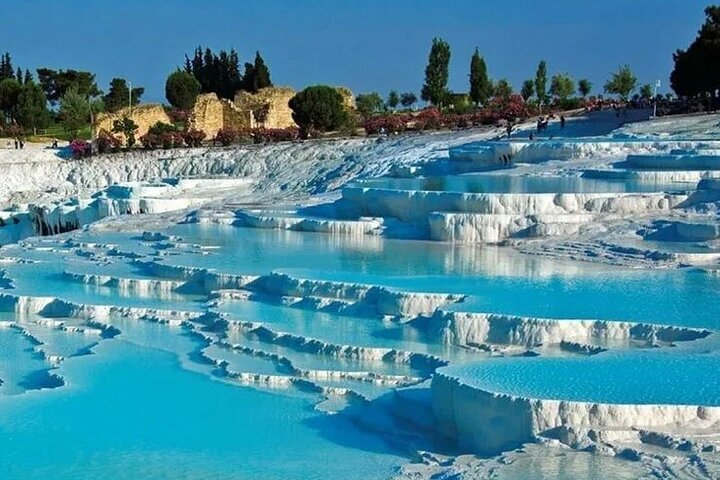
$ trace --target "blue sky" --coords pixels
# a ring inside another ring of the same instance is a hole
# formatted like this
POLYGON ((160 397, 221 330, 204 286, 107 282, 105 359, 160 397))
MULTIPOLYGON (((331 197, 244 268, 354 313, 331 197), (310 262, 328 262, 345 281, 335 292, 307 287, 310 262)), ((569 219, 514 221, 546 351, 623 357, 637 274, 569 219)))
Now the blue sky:
POLYGON ((523 79, 532 77, 539 59, 546 58, 550 72, 568 71, 576 79, 585 77, 594 82, 596 92, 617 65, 629 63, 642 83, 661 79, 666 88, 674 49, 687 47, 703 20, 703 9, 711 0, 448 0, 340 1, 318 0, 91 0, 1 0, 0 51, 10 50, 17 65, 34 69, 39 67, 87 69, 97 73, 102 90, 115 75, 130 79, 134 85, 146 87, 146 100, 163 101, 165 78, 198 43, 215 49, 236 47, 243 60, 249 60, 258 48, 269 65, 274 83, 300 88, 310 84, 325 83, 350 87, 355 93, 375 90, 384 94, 393 89, 419 92, 432 36, 440 36, 449 42, 452 49, 450 88, 466 92, 469 60, 476 45, 481 49, 493 78, 507 77, 517 89, 523 79))

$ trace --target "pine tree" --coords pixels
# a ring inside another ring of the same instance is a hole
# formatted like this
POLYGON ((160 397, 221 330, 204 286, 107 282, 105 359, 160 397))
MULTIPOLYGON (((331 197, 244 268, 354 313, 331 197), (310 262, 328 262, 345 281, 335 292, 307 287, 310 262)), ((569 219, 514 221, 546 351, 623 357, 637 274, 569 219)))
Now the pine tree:
POLYGON ((16 71, 16 73, 15 77, 18 82, 22 84, 23 82, 23 73, 21 68, 19 66, 16 71))
POLYGON ((28 69, 26 69, 23 83, 27 85, 28 84, 33 83, 34 81, 32 74, 28 69))
POLYGON ((477 107, 481 104, 485 104, 492 95, 492 83, 488 76, 486 63, 480 55, 477 47, 471 59, 470 70, 470 97, 477 107))
POLYGON ((169 76, 166 82, 166 98, 173 107, 186 111, 192 109, 201 88, 200 84, 194 76, 186 71, 177 70, 169 76))
POLYGON ((425 82, 422 88, 421 95, 424 101, 429 101, 432 105, 441 106, 447 95, 447 86, 449 74, 449 63, 451 55, 449 44, 440 38, 434 38, 428 60, 428 64, 425 70, 425 82))
POLYGON ((50 113, 47 107, 47 100, 44 92, 42 88, 31 80, 24 84, 18 98, 17 115, 17 122, 27 131, 31 130, 35 134, 37 134, 37 129, 46 127, 50 122, 50 113))
POLYGON ((144 88, 138 87, 132 89, 132 96, 126 80, 121 78, 115 78, 110 82, 110 87, 107 94, 103 96, 103 100, 105 107, 108 112, 115 112, 127 107, 131 98, 133 106, 140 103, 140 98, 144 92, 144 88))
POLYGON ((720 61, 720 5, 708 6, 705 10, 705 21, 698 32, 696 37, 686 50, 678 50, 674 53, 673 58, 675 64, 670 79, 671 86, 678 96, 699 97, 711 96, 713 104, 717 105, 717 95, 720 88, 720 69, 718 65, 720 61))

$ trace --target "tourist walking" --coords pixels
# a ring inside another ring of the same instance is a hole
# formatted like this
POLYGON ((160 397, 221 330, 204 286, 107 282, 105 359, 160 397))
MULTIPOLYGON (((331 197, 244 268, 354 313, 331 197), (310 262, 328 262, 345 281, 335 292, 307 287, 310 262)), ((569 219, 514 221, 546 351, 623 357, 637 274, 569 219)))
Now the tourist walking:
POLYGON ((566 120, 564 116, 562 114, 560 117, 560 123, 561 129, 563 129, 565 128, 566 120))

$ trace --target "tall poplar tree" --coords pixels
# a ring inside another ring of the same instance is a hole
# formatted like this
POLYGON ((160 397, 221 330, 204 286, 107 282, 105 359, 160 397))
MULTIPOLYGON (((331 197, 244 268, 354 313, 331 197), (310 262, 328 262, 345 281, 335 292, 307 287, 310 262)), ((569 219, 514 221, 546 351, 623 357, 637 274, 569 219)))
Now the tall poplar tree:
POLYGON ((425 82, 422 88, 421 95, 422 99, 436 106, 442 106, 443 101, 447 95, 447 88, 449 73, 449 63, 451 55, 449 44, 440 38, 433 38, 432 45, 427 66, 425 70, 425 82))
POLYGON ((547 102, 547 64, 543 59, 539 64, 536 72, 535 81, 535 94, 538 100, 539 105, 541 109, 543 105, 547 102))

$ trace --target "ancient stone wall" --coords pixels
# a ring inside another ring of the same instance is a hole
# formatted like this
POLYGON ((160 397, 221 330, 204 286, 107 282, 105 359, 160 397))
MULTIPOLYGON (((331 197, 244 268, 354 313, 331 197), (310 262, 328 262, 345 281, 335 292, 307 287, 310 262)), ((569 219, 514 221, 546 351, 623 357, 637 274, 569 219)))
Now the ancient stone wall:
POLYGON ((267 128, 286 128, 295 126, 292 116, 292 111, 288 104, 290 100, 296 93, 293 89, 286 87, 269 87, 260 90, 254 94, 247 92, 241 91, 237 93, 234 100, 235 106, 241 110, 252 110, 257 125, 267 128))
MULTIPOLYGON (((286 87, 269 87, 260 90, 256 93, 241 91, 237 92, 233 101, 218 98, 214 93, 199 94, 189 119, 189 127, 204 131, 208 138, 214 138, 220 129, 229 128, 240 130, 252 129, 259 126, 267 128, 285 128, 297 126, 292 117, 292 111, 288 104, 296 93, 293 89, 286 87)), ((348 89, 343 87, 337 87, 337 91, 342 95, 345 106, 349 109, 354 109, 354 101, 352 92, 348 89)))
MULTIPOLYGON (((116 120, 121 120, 125 117, 131 118, 138 126, 136 133, 136 139, 146 134, 149 129, 158 122, 166 123, 168 124, 172 123, 162 105, 158 104, 143 104, 129 108, 125 108, 113 113, 103 113, 98 115, 93 126, 94 132, 96 137, 100 132, 104 131, 109 133, 112 132, 113 124, 116 120)), ((124 143, 125 139, 123 134, 114 134, 123 140, 124 143)))
POLYGON ((214 138, 219 130, 226 128, 230 128, 240 130, 254 128, 255 124, 251 110, 242 110, 236 107, 234 103, 226 99, 221 99, 214 93, 206 93, 198 96, 189 119, 189 127, 205 132, 208 138, 214 138))

